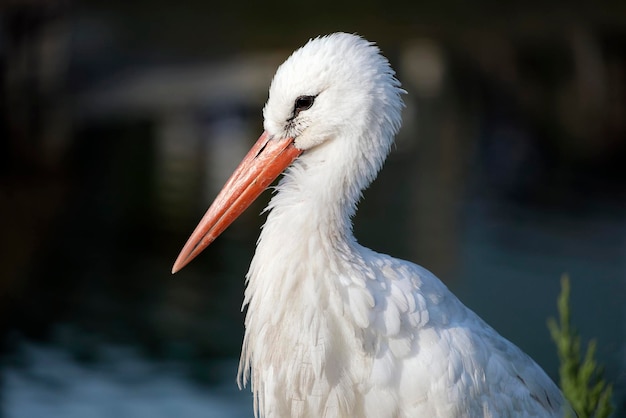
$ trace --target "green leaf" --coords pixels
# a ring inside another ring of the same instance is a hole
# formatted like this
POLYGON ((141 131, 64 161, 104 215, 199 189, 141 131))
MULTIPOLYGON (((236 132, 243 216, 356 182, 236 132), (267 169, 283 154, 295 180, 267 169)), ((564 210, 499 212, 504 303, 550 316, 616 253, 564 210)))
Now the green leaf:
POLYGON ((564 395, 578 415, 578 418, 608 418, 613 411, 612 398, 612 385, 608 384, 604 378, 604 371, 595 360, 597 342, 593 339, 588 343, 584 356, 581 360, 581 340, 576 330, 572 328, 569 302, 570 296, 570 284, 568 275, 563 275, 561 279, 561 292, 557 300, 559 319, 549 318, 547 324, 552 338, 555 343, 560 364, 559 371, 560 385, 564 395))

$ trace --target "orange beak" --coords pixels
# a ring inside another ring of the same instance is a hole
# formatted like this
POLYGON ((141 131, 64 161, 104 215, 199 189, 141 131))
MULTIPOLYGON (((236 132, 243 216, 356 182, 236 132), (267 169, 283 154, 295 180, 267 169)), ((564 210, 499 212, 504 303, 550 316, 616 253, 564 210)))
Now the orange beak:
POLYGON ((207 211, 181 251, 173 266, 172 273, 176 273, 191 261, 218 237, 284 170, 289 165, 303 152, 295 147, 293 138, 273 138, 265 131, 253 146, 226 183, 223 188, 207 211))

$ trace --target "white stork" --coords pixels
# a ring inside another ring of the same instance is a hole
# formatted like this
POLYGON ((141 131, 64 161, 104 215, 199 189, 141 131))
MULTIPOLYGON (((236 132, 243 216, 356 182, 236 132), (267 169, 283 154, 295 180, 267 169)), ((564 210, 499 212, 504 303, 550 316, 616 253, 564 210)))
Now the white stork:
POLYGON ((285 172, 268 207, 268 212, 247 277, 245 334, 239 370, 239 385, 251 382, 256 414, 262 417, 366 417, 370 418, 451 417, 562 417, 569 407, 555 384, 531 358, 494 330, 457 299, 439 279, 423 267, 360 247, 353 236, 351 220, 362 192, 376 176, 401 125, 402 90, 392 68, 375 45, 353 34, 338 33, 313 39, 292 54, 276 71, 263 112, 265 131, 225 185, 186 244, 172 269, 176 273, 207 246, 281 173, 285 172))

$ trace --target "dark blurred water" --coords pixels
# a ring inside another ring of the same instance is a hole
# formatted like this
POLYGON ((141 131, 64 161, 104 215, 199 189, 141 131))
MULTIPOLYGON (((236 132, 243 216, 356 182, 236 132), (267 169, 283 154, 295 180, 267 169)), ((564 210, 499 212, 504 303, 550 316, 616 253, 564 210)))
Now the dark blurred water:
POLYGON ((232 371, 236 366, 235 361, 222 361, 214 369, 223 382, 208 387, 195 384, 182 374, 180 364, 148 361, 135 353, 129 348, 102 347, 107 356, 96 365, 88 366, 78 364, 64 351, 57 348, 26 345, 20 348, 21 355, 28 359, 28 370, 10 367, 3 370, 4 392, 3 416, 12 417, 90 418, 109 417, 252 417, 252 399, 249 392, 239 392, 233 384, 232 371))

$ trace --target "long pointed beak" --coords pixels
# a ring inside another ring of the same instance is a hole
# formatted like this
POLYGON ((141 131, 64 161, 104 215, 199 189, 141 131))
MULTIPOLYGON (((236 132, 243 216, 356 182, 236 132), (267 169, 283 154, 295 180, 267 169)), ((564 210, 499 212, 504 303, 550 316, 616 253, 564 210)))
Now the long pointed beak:
POLYGON ((176 273, 191 261, 220 235, 284 170, 288 166, 303 152, 295 147, 293 138, 272 138, 268 133, 264 132, 241 162, 224 186, 197 226, 180 253, 172 268, 172 274, 176 273))

